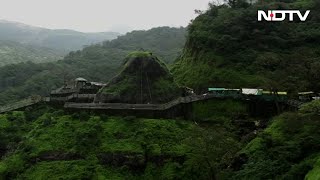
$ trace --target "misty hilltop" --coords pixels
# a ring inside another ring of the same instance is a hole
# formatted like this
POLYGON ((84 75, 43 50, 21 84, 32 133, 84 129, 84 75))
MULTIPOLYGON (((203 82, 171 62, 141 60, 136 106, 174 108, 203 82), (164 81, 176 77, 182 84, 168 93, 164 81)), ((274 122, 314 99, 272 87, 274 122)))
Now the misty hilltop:
POLYGON ((23 44, 43 47, 53 49, 58 51, 62 53, 66 53, 73 50, 77 50, 82 49, 84 45, 88 45, 98 43, 107 40, 111 40, 115 38, 121 34, 114 32, 87 33, 85 33, 72 30, 62 29, 54 30, 32 26, 20 23, 0 20, 0 40, 10 41, 17 42, 23 44))

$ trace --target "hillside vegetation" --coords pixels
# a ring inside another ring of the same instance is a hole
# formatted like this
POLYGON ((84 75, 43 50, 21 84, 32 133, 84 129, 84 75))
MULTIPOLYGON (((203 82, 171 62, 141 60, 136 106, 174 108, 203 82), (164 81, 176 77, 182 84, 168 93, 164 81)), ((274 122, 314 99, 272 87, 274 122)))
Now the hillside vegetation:
POLYGON ((236 158, 237 165, 232 167, 230 179, 241 179, 245 180, 254 178, 259 179, 307 179, 314 180, 319 179, 319 158, 320 148, 319 143, 320 135, 319 131, 320 123, 319 108, 320 110, 320 100, 304 105, 299 112, 288 112, 274 118, 268 127, 249 143, 240 151, 238 153, 238 157, 236 158))
POLYGON ((137 118, 132 116, 124 117, 110 117, 106 115, 89 114, 85 112, 79 112, 72 114, 46 106, 35 107, 0 115, 0 178, 5 179, 131 179, 276 179, 318 179, 319 169, 319 154, 320 150, 318 129, 320 128, 319 117, 320 101, 316 101, 306 104, 297 112, 284 113, 272 119, 269 126, 255 135, 248 126, 240 125, 236 122, 253 122, 257 120, 249 116, 245 104, 230 100, 213 100, 213 101, 193 104, 193 112, 197 122, 182 120, 137 118))
MULTIPOLYGON (((182 54, 172 68, 176 80, 180 83, 194 88, 199 91, 204 91, 209 87, 226 87, 233 88, 246 87, 284 90, 291 92, 310 90, 319 92, 320 53, 319 49, 320 33, 319 27, 320 19, 320 2, 316 0, 281 0, 259 1, 255 4, 250 5, 244 1, 232 1, 228 4, 218 6, 211 3, 209 10, 200 14, 189 26, 186 45, 182 54), (312 10, 306 22, 295 21, 291 22, 257 22, 257 9, 269 10, 274 9, 287 9, 312 10)), ((267 129, 256 129, 253 136, 241 134, 247 129, 232 126, 228 128, 229 120, 219 116, 220 112, 228 114, 237 114, 238 111, 242 112, 242 108, 233 107, 237 103, 231 102, 226 106, 209 103, 200 104, 198 108, 194 108, 197 112, 195 118, 200 118, 215 124, 220 123, 230 131, 241 135, 241 149, 233 156, 233 160, 224 166, 220 166, 213 179, 296 179, 319 179, 319 126, 320 118, 319 110, 320 106, 319 99, 302 106, 298 112, 287 112, 268 120, 267 129), (216 108, 221 108, 218 112, 216 108)), ((250 120, 248 116, 238 116, 245 119, 250 120)))
POLYGON ((172 63, 179 54, 185 41, 185 28, 176 28, 162 27, 160 28, 155 28, 148 31, 134 31, 118 38, 112 41, 107 41, 102 44, 98 44, 87 47, 80 51, 70 52, 63 60, 53 63, 44 63, 40 64, 28 63, 23 63, 14 65, 10 65, 0 68, 0 105, 9 102, 15 101, 33 94, 48 95, 52 89, 62 86, 64 80, 70 80, 77 77, 82 77, 89 80, 106 82, 118 73, 120 65, 123 63, 123 59, 132 51, 144 49, 145 50, 153 50, 152 52, 162 60, 168 63, 172 63))
POLYGON ((56 60, 62 59, 61 53, 59 53, 54 50, 47 48, 40 47, 28 45, 25 45, 18 43, 10 41, 0 41, 0 66, 3 66, 9 64, 13 64, 30 61, 36 63, 40 63, 58 61, 56 60))
POLYGON ((239 144, 234 135, 222 127, 199 127, 192 122, 166 119, 147 119, 131 117, 108 117, 104 115, 99 116, 83 113, 68 114, 62 111, 41 107, 23 112, 13 112, 0 116, 0 157, 0 178, 5 179, 131 179, 207 179, 212 177, 219 168, 220 158, 224 157, 227 161, 239 148, 239 144))
POLYGON ((230 1, 232 7, 225 5, 218 6, 211 4, 209 10, 203 13, 196 18, 188 28, 187 42, 182 55, 178 60, 173 69, 175 75, 178 82, 195 88, 199 90, 203 90, 210 86, 217 87, 228 87, 232 88, 247 87, 260 87, 268 89, 274 88, 292 92, 306 90, 319 91, 320 86, 319 82, 320 61, 319 57, 320 53, 319 48, 320 32, 319 28, 320 18, 320 2, 317 0, 276 0, 264 1, 260 0, 256 4, 250 5, 241 1, 230 1), (257 10, 261 10, 280 9, 289 9, 312 10, 306 22, 301 22, 297 20, 293 22, 284 21, 278 22, 257 22, 257 10))
POLYGON ((172 75, 169 71, 165 63, 157 58, 158 57, 149 52, 141 51, 136 51, 131 53, 126 57, 123 65, 119 74, 112 79, 108 84, 99 91, 96 97, 96 102, 113 103, 147 104, 153 104, 166 103, 172 100, 181 96, 183 91, 178 86, 174 81, 174 79, 172 75))
MULTIPOLYGON (((243 180, 268 179, 297 179, 318 180, 320 172, 320 100, 316 100, 306 103, 294 111, 290 111, 271 117, 266 106, 274 103, 251 99, 239 100, 217 98, 188 104, 190 121, 178 116, 174 119, 150 119, 131 116, 123 117, 115 117, 104 114, 89 113, 84 110, 75 113, 56 109, 45 104, 27 108, 23 111, 16 111, 0 115, 0 179, 167 179, 243 180)), ((174 79, 169 75, 164 87, 176 86, 175 82, 192 87, 199 91, 205 91, 209 87, 256 87, 285 90, 292 92, 307 90, 319 91, 320 53, 319 49, 320 33, 320 2, 316 0, 264 0, 251 5, 241 0, 230 0, 228 4, 218 6, 211 3, 208 11, 202 12, 189 26, 185 48, 182 47, 185 30, 165 27, 144 31, 135 31, 112 41, 87 47, 80 51, 72 52, 61 61, 41 64, 23 63, 0 68, 0 105, 33 94, 47 95, 51 88, 60 86, 64 80, 80 76, 90 80, 107 82, 118 73, 118 76, 99 92, 118 96, 125 95, 136 96, 142 81, 137 74, 142 72, 143 65, 154 65, 149 70, 156 70, 155 74, 166 74, 168 70, 164 68, 162 60, 170 64, 174 79), (257 22, 256 15, 258 9, 311 9, 311 14, 306 22, 257 22), (178 54, 178 60, 173 61, 178 54), (130 95, 130 90, 136 93, 130 95)))

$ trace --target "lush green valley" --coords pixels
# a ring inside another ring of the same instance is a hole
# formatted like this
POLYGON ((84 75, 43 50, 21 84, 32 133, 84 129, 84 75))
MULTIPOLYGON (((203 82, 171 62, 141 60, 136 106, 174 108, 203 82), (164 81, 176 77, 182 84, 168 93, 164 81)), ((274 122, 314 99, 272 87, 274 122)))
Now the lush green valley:
POLYGON ((29 62, 0 67, 0 106, 34 94, 47 96, 52 89, 62 86, 64 82, 79 77, 86 78, 84 88, 89 81, 109 82, 97 90, 93 101, 85 104, 105 106, 105 109, 84 108, 80 109, 67 109, 64 103, 44 102, 20 110, 0 114, 0 179, 161 179, 197 179, 224 180, 297 179, 316 180, 320 179, 320 97, 310 97, 306 100, 295 97, 299 91, 309 91, 320 92, 320 47, 320 2, 316 0, 261 0, 254 4, 250 4, 243 0, 228 0, 225 4, 219 5, 211 3, 208 10, 204 12, 197 11, 200 15, 186 29, 182 28, 159 27, 146 31, 133 31, 114 40, 88 46, 80 50, 71 52, 62 60, 56 62, 36 64, 29 62), (123 114, 137 110, 133 106, 129 109, 116 109, 118 115, 111 115, 109 103, 126 103, 138 105, 155 105, 167 102, 180 96, 193 97, 195 93, 181 95, 182 89, 193 90, 184 86, 194 88, 195 92, 205 97, 211 94, 207 92, 209 87, 242 88, 261 88, 272 91, 285 91, 286 101, 279 102, 279 94, 275 92, 276 100, 262 100, 251 94, 241 99, 218 97, 186 103, 175 110, 188 113, 186 116, 176 116, 171 119, 161 117, 147 118, 147 109, 139 116, 123 114), (287 9, 312 10, 307 21, 257 22, 257 9, 287 9), (298 107, 289 107, 287 99, 304 103, 298 107), (156 92, 153 100, 150 92, 156 92))
POLYGON ((30 62, 0 67, 0 105, 10 102, 18 100, 33 94, 37 94, 45 96, 49 95, 50 91, 63 85, 64 80, 70 80, 78 77, 82 77, 94 81, 106 82, 119 72, 119 68, 125 58, 129 52, 142 49, 151 51, 162 60, 168 63, 172 63, 179 54, 185 41, 185 28, 176 28, 162 27, 152 29, 148 31, 134 31, 118 38, 112 41, 107 41, 102 44, 98 44, 87 47, 80 51, 71 52, 62 60, 55 63, 49 63, 35 64, 30 62))

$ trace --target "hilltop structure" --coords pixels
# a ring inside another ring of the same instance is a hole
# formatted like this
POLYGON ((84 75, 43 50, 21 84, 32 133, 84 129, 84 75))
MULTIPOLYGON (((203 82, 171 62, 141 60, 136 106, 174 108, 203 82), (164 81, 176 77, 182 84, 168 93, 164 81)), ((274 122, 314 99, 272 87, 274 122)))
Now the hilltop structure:
POLYGON ((174 81, 173 77, 164 63, 151 53, 143 51, 139 51, 129 54, 126 58, 121 73, 115 77, 104 87, 97 93, 95 100, 96 103, 118 103, 141 104, 156 104, 168 102, 182 95, 183 90, 179 88, 177 84, 174 81))
POLYGON ((50 96, 50 101, 53 102, 62 102, 60 103, 69 102, 92 102, 96 94, 102 87, 106 85, 107 84, 96 82, 91 82, 83 78, 79 77, 72 81, 68 83, 67 83, 62 87, 58 89, 51 91, 50 96))

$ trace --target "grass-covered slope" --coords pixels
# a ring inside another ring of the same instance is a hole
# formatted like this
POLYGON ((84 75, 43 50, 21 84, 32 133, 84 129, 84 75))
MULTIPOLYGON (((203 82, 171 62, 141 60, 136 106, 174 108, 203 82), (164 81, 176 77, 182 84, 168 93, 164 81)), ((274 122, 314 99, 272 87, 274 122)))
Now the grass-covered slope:
POLYGON ((104 179, 189 179, 193 178, 208 179, 213 178, 219 166, 222 157, 227 160, 238 150, 239 145, 234 135, 221 126, 200 127, 192 122, 166 119, 140 119, 133 117, 114 117, 91 115, 84 113, 67 114, 61 111, 41 107, 23 112, 13 112, 0 116, 0 157, 0 178, 5 179, 104 179))
POLYGON ((216 6, 212 4, 208 10, 200 15, 189 25, 188 30, 187 42, 182 55, 172 69, 178 82, 200 90, 204 89, 211 86, 218 87, 229 87, 233 88, 246 87, 257 87, 281 89, 290 91, 303 90, 311 90, 318 91, 320 87, 318 72, 320 69, 319 48, 320 32, 319 28, 320 18, 320 4, 318 0, 280 0, 262 1, 252 5, 244 3, 237 4, 232 7, 226 5, 216 6), (306 22, 301 22, 297 20, 293 22, 257 22, 257 10, 266 10, 275 9, 298 9, 302 12, 307 9, 312 10, 306 22))
POLYGON ((150 52, 141 51, 137 51, 129 54, 125 59, 124 64, 120 73, 115 77, 104 87, 100 90, 95 101, 100 102, 104 102, 141 104, 145 104, 149 103, 153 104, 158 103, 164 103, 168 102, 173 99, 181 96, 182 91, 174 81, 172 74, 169 71, 165 63, 160 60, 150 52))

